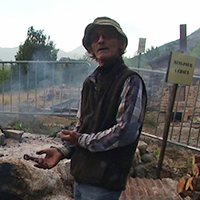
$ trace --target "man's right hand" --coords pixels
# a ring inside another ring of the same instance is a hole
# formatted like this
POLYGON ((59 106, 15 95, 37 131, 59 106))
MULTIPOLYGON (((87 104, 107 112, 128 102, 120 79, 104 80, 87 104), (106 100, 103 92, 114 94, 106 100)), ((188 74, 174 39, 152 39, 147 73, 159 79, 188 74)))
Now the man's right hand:
POLYGON ((61 153, 55 148, 46 148, 48 149, 41 150, 37 152, 35 152, 39 155, 46 154, 44 158, 40 159, 38 159, 37 164, 33 165, 36 167, 46 169, 50 169, 57 165, 57 164, 63 157, 61 153))

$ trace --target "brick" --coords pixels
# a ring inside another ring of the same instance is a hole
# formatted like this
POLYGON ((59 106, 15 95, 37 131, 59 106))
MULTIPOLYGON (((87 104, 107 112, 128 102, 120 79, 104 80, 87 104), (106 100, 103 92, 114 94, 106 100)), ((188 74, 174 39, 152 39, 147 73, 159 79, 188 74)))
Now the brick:
POLYGON ((162 179, 164 180, 156 179, 157 180, 152 179, 140 178, 136 177, 136 178, 129 177, 127 184, 127 188, 124 192, 123 190, 120 200, 181 200, 181 197, 177 194, 176 189, 177 181, 175 181, 171 179, 162 179))

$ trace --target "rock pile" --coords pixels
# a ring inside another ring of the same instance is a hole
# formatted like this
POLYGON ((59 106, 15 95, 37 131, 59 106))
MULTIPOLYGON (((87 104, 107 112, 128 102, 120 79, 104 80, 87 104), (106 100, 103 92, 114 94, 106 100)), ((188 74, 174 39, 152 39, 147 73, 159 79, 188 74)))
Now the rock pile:
MULTIPOLYGON (((0 133, 0 193, 0 199, 8 200, 36 200, 34 199, 43 200, 70 200, 72 197, 72 192, 73 178, 70 174, 69 166, 70 160, 62 160, 57 166, 52 169, 48 170, 39 169, 34 166, 34 161, 27 161, 22 158, 24 154, 34 155, 36 151, 46 148, 50 146, 58 146, 62 143, 56 138, 51 138, 44 135, 38 134, 34 134, 26 133, 22 131, 8 130, 4 131, 0 133)), ((147 164, 152 161, 152 153, 148 149, 148 145, 144 142, 140 140, 135 156, 131 173, 132 176, 145 177, 146 169, 143 167, 147 164)))
POLYGON ((34 167, 34 162, 24 160, 22 156, 26 153, 31 154, 42 148, 46 148, 52 145, 58 145, 61 143, 48 137, 43 135, 25 133, 22 131, 8 130, 4 131, 0 133, 0 156, 0 199, 7 200, 36 200, 34 199, 43 200, 70 200, 72 196, 72 190, 73 178, 69 172, 69 160, 62 160, 57 166, 52 169, 48 170, 40 169, 34 167))
POLYGON ((0 199, 9 200, 36 200, 34 199, 43 200, 69 200, 72 193, 72 186, 73 180, 67 172, 68 167, 68 163, 60 162, 54 169, 48 170, 44 170, 35 168, 32 163, 21 160, 11 159, 5 160, 0 160, 0 186, 1 184, 0 191, 0 199))
POLYGON ((130 171, 130 175, 133 177, 138 177, 140 178, 147 177, 149 176, 147 168, 150 163, 152 162, 153 158, 153 152, 150 152, 148 148, 148 144, 143 141, 139 141, 133 161, 131 170, 130 171))

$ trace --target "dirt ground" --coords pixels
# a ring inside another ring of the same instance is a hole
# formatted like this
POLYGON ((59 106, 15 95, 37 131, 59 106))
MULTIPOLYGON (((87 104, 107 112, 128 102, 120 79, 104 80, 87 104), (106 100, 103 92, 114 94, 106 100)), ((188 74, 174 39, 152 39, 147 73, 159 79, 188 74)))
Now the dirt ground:
MULTIPOLYGON (((193 155, 199 153, 188 149, 170 144, 167 144, 165 151, 162 167, 160 175, 160 178, 171 178, 178 181, 181 177, 187 174, 191 174, 192 161, 193 155)), ((145 177, 148 178, 157 178, 158 164, 160 156, 160 151, 162 147, 162 142, 160 141, 154 140, 145 136, 141 136, 141 140, 145 141, 148 145, 148 151, 152 153, 153 154, 153 158, 151 162, 146 164, 145 165, 144 167, 146 171, 147 172, 145 177)))
MULTIPOLYGON (((20 142, 16 140, 10 139, 6 139, 6 146, 0 146, 0 156, 5 158, 10 156, 19 159, 23 159, 23 155, 26 154, 36 155, 36 151, 53 146, 57 146, 61 145, 61 141, 57 138, 54 137, 55 133, 59 131, 63 127, 67 124, 71 129, 75 123, 75 118, 68 119, 60 117, 39 116, 36 121, 31 123, 34 127, 34 131, 31 132, 25 131, 22 137, 22 141, 20 142), (37 121, 40 121, 39 125, 37 121)), ((162 169, 161 178, 170 178, 178 180, 183 176, 189 173, 192 165, 192 155, 199 153, 197 152, 186 149, 182 147, 177 147, 171 144, 167 144, 162 169)), ((148 145, 148 151, 154 156, 151 162, 144 165, 144 170, 146 170, 145 177, 148 178, 156 178, 156 173, 159 156, 162 143, 161 142, 145 136, 141 136, 141 140, 145 141, 148 145)))

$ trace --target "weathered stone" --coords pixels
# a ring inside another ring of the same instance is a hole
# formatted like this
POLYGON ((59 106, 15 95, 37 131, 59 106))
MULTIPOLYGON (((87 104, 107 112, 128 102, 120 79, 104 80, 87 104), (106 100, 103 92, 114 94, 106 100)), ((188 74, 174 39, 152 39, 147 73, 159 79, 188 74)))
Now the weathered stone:
POLYGON ((139 141, 138 144, 138 148, 140 151, 141 156, 142 155, 146 153, 147 152, 148 144, 143 141, 139 141))
POLYGON ((145 177, 146 173, 146 171, 144 167, 142 166, 144 165, 139 165, 134 168, 132 176, 135 177, 139 177, 140 178, 145 177))
POLYGON ((142 154, 141 160, 145 163, 151 162, 153 159, 153 158, 152 154, 147 153, 143 155, 142 154))
POLYGON ((15 139, 21 141, 22 136, 24 132, 24 131, 17 130, 7 129, 8 130, 4 130, 4 133, 6 138, 10 138, 15 139))
POLYGON ((141 161, 140 151, 137 147, 134 157, 133 162, 134 166, 135 164, 139 164, 143 161, 141 161))
POLYGON ((5 144, 5 137, 4 133, 2 133, 1 129, 0 131, 0 146, 6 145, 5 144))
POLYGON ((70 173, 70 162, 68 159, 65 163, 65 165, 64 167, 62 161, 60 165, 60 162, 57 166, 57 169, 58 175, 59 173, 64 181, 65 179, 66 185, 68 185, 72 186, 74 183, 74 179, 72 175, 70 173))
MULTIPOLYGON (((50 170, 45 170, 34 167, 32 161, 27 161, 12 159, 7 160, 3 159, 0 162, 0 195, 1 199, 5 199, 14 200, 14 199, 21 200, 36 200, 34 199, 43 200, 48 200, 57 199, 55 200, 69 199, 69 194, 71 194, 71 188, 67 186, 67 177, 62 177, 62 175, 58 172, 56 167, 50 170)), ((65 162, 60 162, 60 168, 65 167, 65 162)))

